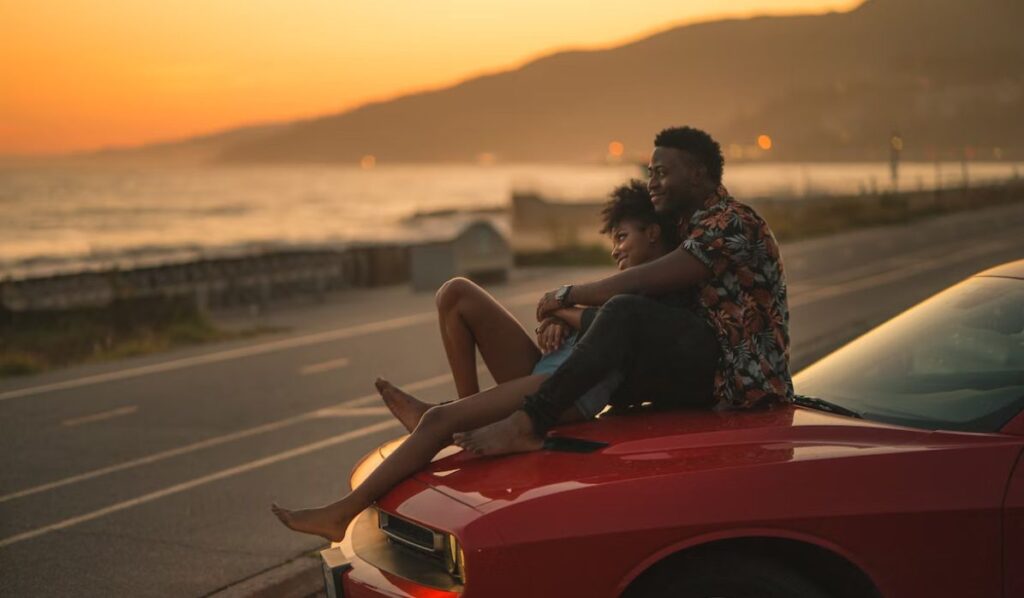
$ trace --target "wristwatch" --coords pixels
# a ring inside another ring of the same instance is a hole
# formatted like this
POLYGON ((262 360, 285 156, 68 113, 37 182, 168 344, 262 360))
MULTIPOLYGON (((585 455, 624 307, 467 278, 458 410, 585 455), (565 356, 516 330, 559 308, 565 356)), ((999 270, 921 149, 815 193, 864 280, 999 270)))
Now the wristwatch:
POLYGON ((555 298, 561 307, 571 307, 575 304, 569 300, 569 295, 574 285, 563 285, 555 292, 555 298))

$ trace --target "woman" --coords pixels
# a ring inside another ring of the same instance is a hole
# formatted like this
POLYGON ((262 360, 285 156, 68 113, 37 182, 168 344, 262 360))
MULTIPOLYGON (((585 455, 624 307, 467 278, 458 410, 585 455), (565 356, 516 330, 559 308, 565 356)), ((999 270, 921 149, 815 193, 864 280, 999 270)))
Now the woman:
MULTIPOLYGON (((562 309, 538 328, 537 344, 510 313, 485 291, 464 278, 447 282, 438 293, 438 307, 442 338, 460 399, 440 405, 425 404, 382 379, 376 384, 387 406, 412 434, 356 488, 342 499, 324 507, 295 511, 272 505, 273 512, 289 528, 339 542, 352 519, 393 486, 426 465, 436 453, 453 440, 468 450, 478 450, 482 436, 470 432, 502 419, 522 407, 524 396, 534 392, 571 350, 571 341, 562 346, 568 330, 584 331, 594 314, 578 308, 562 309), (480 392, 475 356, 477 346, 498 386, 480 392)), ((674 249, 679 244, 676 228, 655 213, 645 185, 637 181, 616 188, 603 212, 603 232, 611 235, 613 242, 612 256, 620 270, 655 259, 674 249)), ((614 372, 588 392, 561 416, 564 423, 592 418, 603 408, 622 376, 614 372)))

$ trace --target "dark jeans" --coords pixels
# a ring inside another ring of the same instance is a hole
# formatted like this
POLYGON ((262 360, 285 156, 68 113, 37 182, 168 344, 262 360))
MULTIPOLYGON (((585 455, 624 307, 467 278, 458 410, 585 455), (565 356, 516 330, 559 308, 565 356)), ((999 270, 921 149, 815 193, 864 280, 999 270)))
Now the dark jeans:
POLYGON ((720 354, 718 339, 712 329, 690 309, 666 301, 635 295, 617 295, 602 306, 570 356, 540 387, 536 393, 526 397, 524 409, 531 419, 537 433, 542 434, 556 423, 560 415, 588 390, 605 378, 610 371, 620 370, 626 378, 610 400, 615 407, 623 407, 649 401, 659 407, 710 406, 713 402, 713 381, 720 354))

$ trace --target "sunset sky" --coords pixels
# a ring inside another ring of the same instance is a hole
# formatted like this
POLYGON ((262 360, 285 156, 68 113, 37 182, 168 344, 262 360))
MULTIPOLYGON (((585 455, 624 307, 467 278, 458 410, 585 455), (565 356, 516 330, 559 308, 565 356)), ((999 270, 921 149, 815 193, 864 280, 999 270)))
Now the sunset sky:
POLYGON ((557 49, 610 47, 683 23, 723 16, 849 10, 861 0, 565 0, 458 0, 353 2, 345 0, 233 0, 158 2, 143 0, 0 0, 0 154, 52 153, 181 138, 247 124, 286 120, 335 112, 373 100, 390 98, 412 91, 445 86, 482 73, 515 67, 557 49))

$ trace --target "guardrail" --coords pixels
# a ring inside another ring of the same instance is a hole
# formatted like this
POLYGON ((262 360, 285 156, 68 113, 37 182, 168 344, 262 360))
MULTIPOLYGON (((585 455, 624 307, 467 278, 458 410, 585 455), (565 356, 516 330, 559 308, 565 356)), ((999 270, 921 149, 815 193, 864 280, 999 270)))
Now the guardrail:
POLYGON ((286 250, 234 257, 212 258, 185 263, 81 273, 0 282, 0 301, 10 311, 49 310, 103 306, 118 300, 131 300, 141 298, 190 298, 200 308, 245 304, 266 304, 273 299, 298 294, 322 295, 327 292, 347 288, 370 287, 409 281, 409 249, 406 245, 377 245, 351 246, 340 249, 286 250))

